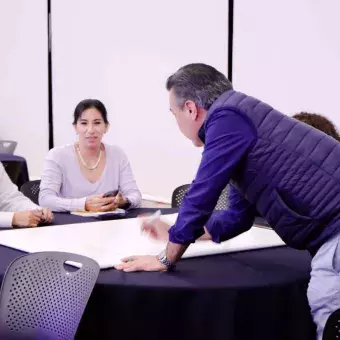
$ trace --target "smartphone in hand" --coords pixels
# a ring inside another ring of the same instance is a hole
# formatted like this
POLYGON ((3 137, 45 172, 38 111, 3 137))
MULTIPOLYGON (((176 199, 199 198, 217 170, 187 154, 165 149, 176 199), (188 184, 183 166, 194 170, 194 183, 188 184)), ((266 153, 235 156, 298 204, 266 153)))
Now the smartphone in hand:
POLYGON ((103 195, 104 198, 109 197, 114 197, 118 194, 119 190, 117 188, 116 190, 112 190, 107 192, 103 195))

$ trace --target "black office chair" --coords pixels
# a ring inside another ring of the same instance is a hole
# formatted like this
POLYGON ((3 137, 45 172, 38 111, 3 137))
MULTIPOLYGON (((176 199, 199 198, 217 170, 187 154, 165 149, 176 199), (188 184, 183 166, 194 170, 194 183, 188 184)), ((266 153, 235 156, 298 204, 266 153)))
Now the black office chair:
POLYGON ((38 180, 32 180, 34 181, 29 181, 25 183, 21 186, 20 191, 27 197, 36 204, 39 205, 39 201, 40 183, 42 181, 38 180))
POLYGON ((16 150, 17 143, 16 141, 6 140, 0 140, 0 153, 14 154, 15 148, 16 150))
POLYGON ((19 257, 12 262, 6 272, 2 283, 0 295, 0 339, 74 339, 79 323, 100 271, 99 265, 94 260, 87 257, 74 254, 59 252, 40 252, 19 257), (68 265, 71 261, 79 267, 68 265))
POLYGON ((8 160, 4 161, 5 160, 1 161, 7 173, 11 180, 14 184, 18 185, 18 182, 21 170, 22 163, 18 161, 14 160, 8 160))
MULTIPOLYGON (((188 184, 177 187, 172 194, 172 202, 171 204, 172 208, 176 208, 180 207, 181 204, 184 197, 190 186, 189 184, 188 184)), ((228 185, 222 192, 215 208, 215 210, 225 210, 227 209, 229 205, 228 192, 228 185)))
POLYGON ((339 340, 340 338, 340 309, 339 309, 335 311, 329 316, 324 329, 323 340, 339 340))

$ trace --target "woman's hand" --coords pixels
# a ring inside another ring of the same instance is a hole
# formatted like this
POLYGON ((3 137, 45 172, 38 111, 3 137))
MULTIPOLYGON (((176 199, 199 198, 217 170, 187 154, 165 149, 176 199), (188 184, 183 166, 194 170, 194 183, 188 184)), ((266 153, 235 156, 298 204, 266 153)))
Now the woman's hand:
POLYGON ((130 206, 126 206, 130 203, 129 202, 125 197, 124 199, 120 192, 115 196, 114 201, 117 206, 117 207, 121 208, 125 209, 123 208, 127 208, 130 206))
POLYGON ((103 195, 95 195, 87 197, 85 204, 85 209, 86 211, 97 212, 102 212, 111 211, 116 209, 118 205, 115 201, 115 198, 111 197, 103 197, 103 195))

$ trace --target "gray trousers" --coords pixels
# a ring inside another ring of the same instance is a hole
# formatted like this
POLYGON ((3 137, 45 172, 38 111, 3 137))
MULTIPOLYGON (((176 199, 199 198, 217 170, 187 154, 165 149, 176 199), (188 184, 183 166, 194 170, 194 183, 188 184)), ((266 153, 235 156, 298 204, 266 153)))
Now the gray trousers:
POLYGON ((317 252, 312 261, 311 279, 310 280, 307 293, 309 303, 313 319, 317 327, 317 340, 322 340, 323 331, 328 318, 335 310, 340 309, 340 244, 340 233, 339 233, 324 244, 317 252))

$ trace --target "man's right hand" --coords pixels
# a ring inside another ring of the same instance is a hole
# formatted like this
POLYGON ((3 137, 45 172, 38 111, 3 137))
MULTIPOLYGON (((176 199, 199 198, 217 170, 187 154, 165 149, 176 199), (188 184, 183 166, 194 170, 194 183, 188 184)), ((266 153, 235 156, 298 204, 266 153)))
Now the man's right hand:
POLYGON ((116 209, 118 205, 114 201, 114 197, 105 197, 104 198, 102 194, 100 195, 95 195, 87 197, 85 204, 85 209, 86 211, 97 212, 102 212, 111 211, 116 209))
MULTIPOLYGON (((150 221, 150 220, 146 218, 142 223, 141 226, 141 231, 145 233, 151 238, 155 240, 162 241, 166 241, 166 243, 169 239, 169 236, 168 232, 171 225, 163 221, 159 218, 154 219, 150 221)), ((209 232, 207 230, 205 226, 204 228, 205 233, 197 240, 203 241, 210 240, 211 240, 211 236, 209 232)), ((140 216, 142 218, 146 216, 140 216)))
POLYGON ((28 210, 30 211, 15 212, 13 216, 12 223, 13 226, 18 227, 37 227, 43 216, 43 214, 41 210, 28 210))
POLYGON ((159 218, 154 219, 150 221, 147 217, 142 223, 141 227, 141 231, 146 233, 147 234, 153 239, 161 241, 168 241, 169 237, 168 232, 170 225, 163 221, 159 218))

